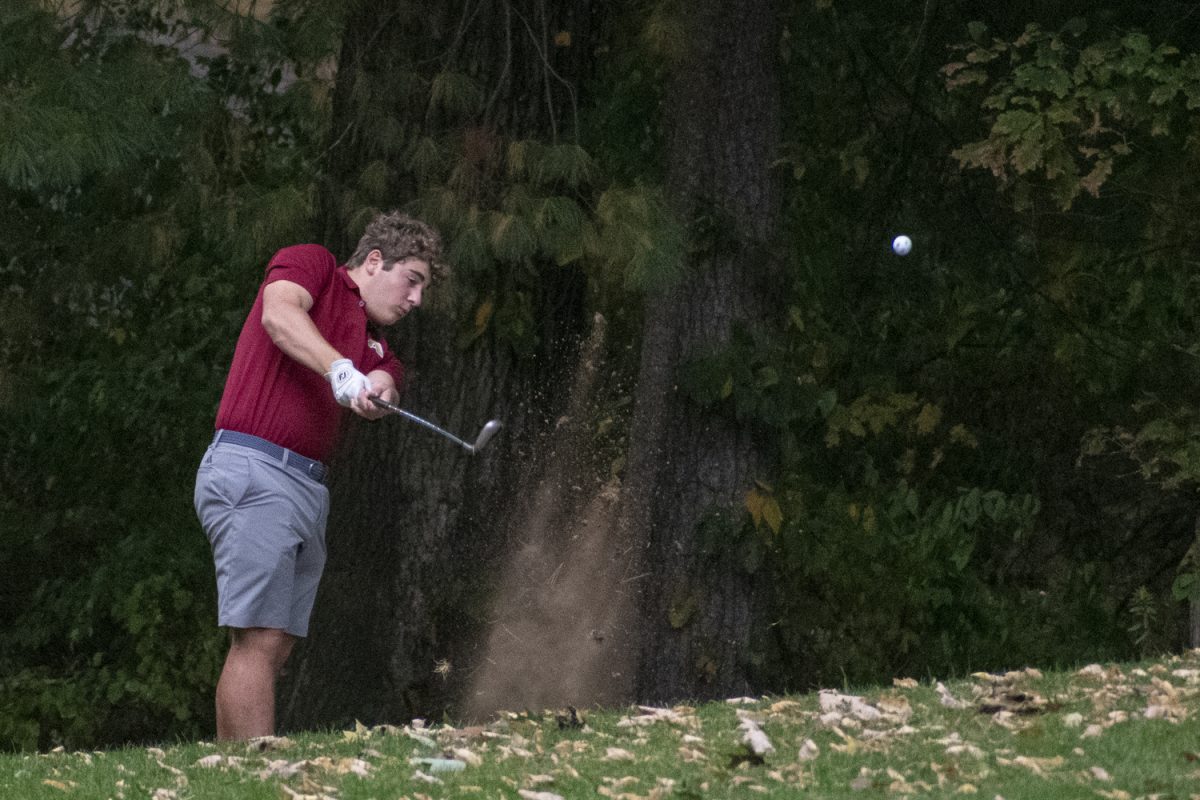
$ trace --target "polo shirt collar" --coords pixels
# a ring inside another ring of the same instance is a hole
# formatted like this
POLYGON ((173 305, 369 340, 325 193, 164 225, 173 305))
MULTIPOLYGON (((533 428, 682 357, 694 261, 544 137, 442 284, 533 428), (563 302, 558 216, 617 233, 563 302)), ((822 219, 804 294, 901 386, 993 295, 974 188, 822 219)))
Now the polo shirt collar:
POLYGON ((340 277, 345 285, 346 286, 361 297, 360 288, 358 285, 350 275, 347 267, 342 266, 337 269, 337 273, 340 277))

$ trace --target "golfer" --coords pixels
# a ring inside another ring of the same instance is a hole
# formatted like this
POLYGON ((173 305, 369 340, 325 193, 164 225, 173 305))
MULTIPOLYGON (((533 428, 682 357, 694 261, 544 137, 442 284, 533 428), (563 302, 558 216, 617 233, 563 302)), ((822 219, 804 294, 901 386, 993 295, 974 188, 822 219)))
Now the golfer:
POLYGON ((199 466, 193 502, 214 556, 218 595, 218 624, 231 630, 231 643, 216 690, 217 739, 236 741, 275 733, 275 682, 297 639, 305 635, 326 556, 325 533, 329 502, 326 462, 337 440, 346 409, 369 420, 386 414, 370 401, 372 395, 396 403, 405 371, 374 327, 392 325, 419 306, 435 272, 442 272, 440 237, 431 227, 399 212, 380 214, 368 226, 347 266, 339 266, 330 251, 316 244, 285 247, 272 257, 255 301, 239 336, 216 419, 216 433, 199 466))

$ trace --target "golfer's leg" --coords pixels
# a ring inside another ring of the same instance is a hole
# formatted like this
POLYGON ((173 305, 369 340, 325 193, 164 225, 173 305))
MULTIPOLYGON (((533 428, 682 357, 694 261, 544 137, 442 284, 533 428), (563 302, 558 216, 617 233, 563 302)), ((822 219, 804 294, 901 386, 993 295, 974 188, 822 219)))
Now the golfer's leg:
POLYGON ((218 740, 242 740, 260 736, 273 735, 275 726, 275 685, 276 677, 290 653, 296 638, 282 630, 269 628, 233 628, 232 641, 217 687, 216 697, 217 735, 218 740))

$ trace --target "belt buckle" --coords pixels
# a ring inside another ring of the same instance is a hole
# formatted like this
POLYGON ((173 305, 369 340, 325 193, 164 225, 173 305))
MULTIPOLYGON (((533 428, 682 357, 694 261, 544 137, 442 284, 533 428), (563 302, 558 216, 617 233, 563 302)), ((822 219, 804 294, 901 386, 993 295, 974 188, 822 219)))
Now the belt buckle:
POLYGON ((305 462, 304 471, 310 478, 318 482, 323 482, 324 478, 324 469, 322 464, 313 460, 309 460, 305 462))

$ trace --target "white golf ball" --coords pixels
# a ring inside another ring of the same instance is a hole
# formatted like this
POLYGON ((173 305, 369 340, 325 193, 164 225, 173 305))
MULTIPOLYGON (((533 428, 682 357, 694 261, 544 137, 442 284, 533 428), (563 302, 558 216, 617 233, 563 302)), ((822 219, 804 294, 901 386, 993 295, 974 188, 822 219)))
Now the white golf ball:
POLYGON ((892 248, 895 254, 901 256, 905 256, 911 251, 912 245, 911 239, 905 235, 900 235, 895 237, 892 243, 892 248))

